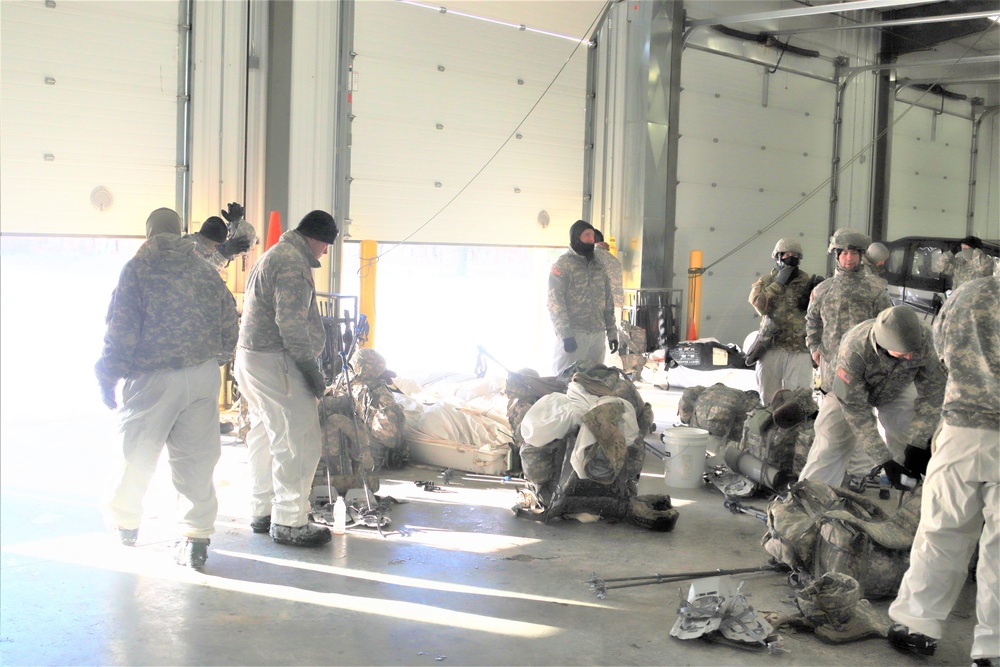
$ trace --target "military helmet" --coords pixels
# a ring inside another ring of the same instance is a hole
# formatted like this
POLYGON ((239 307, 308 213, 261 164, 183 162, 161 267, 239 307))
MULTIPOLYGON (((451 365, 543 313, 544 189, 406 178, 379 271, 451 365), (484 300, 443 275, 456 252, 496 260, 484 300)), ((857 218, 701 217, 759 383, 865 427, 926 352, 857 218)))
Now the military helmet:
POLYGON ((922 331, 920 321, 913 309, 905 305, 899 305, 884 310, 877 316, 873 329, 875 340, 883 349, 899 353, 909 353, 919 351, 922 345, 922 331))
POLYGON ((848 228, 840 228, 830 238, 828 252, 832 253, 836 251, 848 249, 855 250, 863 255, 870 244, 871 240, 869 236, 860 231, 848 228))
POLYGON ((778 240, 772 252, 772 257, 778 257, 782 254, 787 253, 796 253, 800 259, 804 256, 801 244, 797 240, 783 238, 778 240))
POLYGON ((888 259, 890 253, 887 247, 883 243, 874 242, 868 247, 866 254, 871 261, 876 262, 888 259))
POLYGON ((386 362, 383 356, 378 352, 371 348, 359 348, 351 358, 350 365, 356 377, 361 380, 368 381, 376 379, 382 375, 386 370, 386 362))

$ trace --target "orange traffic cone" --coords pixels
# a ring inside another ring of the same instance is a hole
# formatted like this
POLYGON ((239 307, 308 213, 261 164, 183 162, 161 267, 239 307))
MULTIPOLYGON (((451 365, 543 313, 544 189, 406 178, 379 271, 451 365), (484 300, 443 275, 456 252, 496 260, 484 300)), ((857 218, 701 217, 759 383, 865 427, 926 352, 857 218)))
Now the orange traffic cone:
POLYGON ((271 211, 268 227, 266 240, 264 248, 265 252, 278 242, 282 233, 280 215, 278 211, 271 211))

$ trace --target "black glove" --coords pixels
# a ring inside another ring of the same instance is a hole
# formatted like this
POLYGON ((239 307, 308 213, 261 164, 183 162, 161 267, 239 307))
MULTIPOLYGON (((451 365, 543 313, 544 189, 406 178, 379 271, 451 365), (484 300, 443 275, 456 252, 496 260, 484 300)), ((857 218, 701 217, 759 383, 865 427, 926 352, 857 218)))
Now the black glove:
POLYGON ((578 347, 575 337, 571 337, 563 339, 563 346, 566 353, 572 353, 576 351, 578 347))
POLYGON ((775 282, 783 286, 787 285, 794 277, 798 270, 797 267, 791 266, 785 266, 779 270, 775 278, 775 282))
POLYGON ((326 391, 326 381, 317 363, 301 362, 297 362, 297 366, 304 376, 307 384, 317 399, 322 398, 326 391))
POLYGON ((102 401, 109 409, 113 410, 117 408, 116 395, 116 387, 117 383, 99 380, 102 401))
POLYGON ((912 487, 907 486, 902 483, 901 476, 906 475, 915 478, 917 477, 911 470, 892 459, 890 459, 882 464, 883 470, 893 488, 902 491, 907 491, 912 490, 912 487))
POLYGON ((610 351, 613 354, 618 352, 618 339, 610 339, 608 343, 610 351))
POLYGON ((221 215, 232 224, 237 222, 244 217, 244 209, 242 205, 236 202, 228 203, 227 210, 221 211, 221 215))
POLYGON ((232 259, 236 255, 246 252, 250 247, 250 241, 245 237, 240 237, 232 238, 218 245, 216 249, 222 256, 228 259, 232 259))
POLYGON ((929 461, 931 457, 930 447, 924 448, 914 445, 907 445, 904 451, 904 467, 920 475, 925 475, 929 461))

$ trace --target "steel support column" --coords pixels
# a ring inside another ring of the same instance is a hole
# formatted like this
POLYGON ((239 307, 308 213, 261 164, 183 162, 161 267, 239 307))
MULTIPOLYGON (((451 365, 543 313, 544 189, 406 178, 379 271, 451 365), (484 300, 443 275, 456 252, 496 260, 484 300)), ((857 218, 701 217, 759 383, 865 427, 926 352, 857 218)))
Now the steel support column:
POLYGON ((333 216, 339 223, 341 232, 330 254, 328 289, 337 294, 340 290, 343 242, 350 232, 350 198, 351 166, 353 85, 354 39, 355 0, 340 0, 340 14, 338 22, 337 87, 335 109, 337 130, 334 139, 334 205, 333 216))
POLYGON ((890 69, 877 74, 877 81, 875 89, 873 129, 874 136, 870 196, 870 218, 867 233, 875 240, 885 240, 887 234, 892 141, 891 127, 894 119, 895 71, 890 69))
POLYGON ((655 2, 650 24, 648 50, 649 65, 647 87, 645 180, 643 198, 642 250, 640 288, 668 288, 673 286, 674 262, 674 242, 676 226, 677 164, 679 135, 679 111, 681 56, 683 51, 684 11, 681 3, 667 0, 655 2))

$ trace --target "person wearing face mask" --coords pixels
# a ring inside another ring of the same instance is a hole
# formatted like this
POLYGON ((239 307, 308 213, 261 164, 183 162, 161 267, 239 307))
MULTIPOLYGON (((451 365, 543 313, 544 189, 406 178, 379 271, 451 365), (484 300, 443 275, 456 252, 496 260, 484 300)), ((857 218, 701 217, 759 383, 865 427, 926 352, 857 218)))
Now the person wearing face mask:
MULTIPOLYGON (((806 342, 814 363, 820 370, 821 392, 827 396, 832 390, 835 371, 834 365, 844 334, 855 325, 875 317, 892 304, 882 283, 863 269, 862 259, 872 240, 857 229, 838 229, 831 238, 828 251, 836 257, 836 267, 833 277, 824 281, 812 292, 806 316, 806 342)), ((859 492, 864 491, 865 477, 876 464, 860 447, 855 452, 848 469, 849 477, 847 484, 849 489, 859 492)), ((905 390, 911 402, 916 396, 915 389, 911 386, 905 390)))
POLYGON ((982 250, 983 246, 982 240, 975 236, 967 236, 952 248, 951 252, 943 253, 939 260, 938 271, 951 279, 951 291, 957 290, 962 284, 968 281, 996 275, 996 265, 993 259, 982 250))
POLYGON ((753 284, 748 300, 760 316, 770 318, 774 331, 771 341, 763 355, 755 363, 759 394, 767 405, 779 389, 811 388, 813 372, 812 362, 805 340, 805 316, 811 291, 816 284, 816 277, 798 268, 803 256, 801 244, 793 239, 780 239, 771 253, 777 267, 753 284))
POLYGON ((595 243, 594 228, 584 220, 578 220, 570 228, 570 247, 552 266, 548 281, 547 307, 554 327, 555 337, 553 371, 556 376, 578 361, 600 364, 604 359, 604 341, 606 336, 609 350, 613 353, 618 349, 617 331, 614 316, 614 303, 607 272, 594 255, 595 243))

